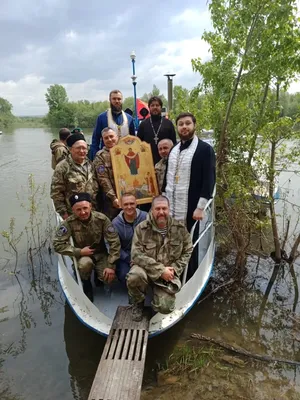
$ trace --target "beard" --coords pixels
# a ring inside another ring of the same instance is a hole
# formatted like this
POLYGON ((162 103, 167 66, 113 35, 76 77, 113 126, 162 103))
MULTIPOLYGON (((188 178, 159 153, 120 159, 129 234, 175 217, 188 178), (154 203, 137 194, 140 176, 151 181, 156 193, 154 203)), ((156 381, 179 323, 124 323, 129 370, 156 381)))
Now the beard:
POLYGON ((181 140, 186 141, 190 140, 193 137, 195 133, 195 129, 193 130, 188 133, 184 133, 186 134, 182 135, 179 133, 178 133, 181 140))
POLYGON ((116 113, 120 113, 122 110, 122 104, 119 106, 115 106, 111 104, 113 103, 110 103, 110 105, 112 112, 116 113))

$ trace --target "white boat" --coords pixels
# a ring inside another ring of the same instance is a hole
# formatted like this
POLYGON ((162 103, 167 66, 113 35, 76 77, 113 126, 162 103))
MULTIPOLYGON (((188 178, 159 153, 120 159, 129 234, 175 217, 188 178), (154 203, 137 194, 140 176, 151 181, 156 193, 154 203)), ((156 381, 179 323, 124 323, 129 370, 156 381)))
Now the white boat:
MULTIPOLYGON (((58 274, 60 283, 64 294, 68 303, 79 320, 89 328, 102 335, 108 336, 118 305, 128 305, 128 294, 121 286, 117 285, 109 290, 104 286, 93 288, 94 292, 94 300, 93 304, 83 292, 81 280, 77 269, 76 260, 62 255, 58 255, 58 274)), ((213 267, 215 250, 214 213, 214 198, 207 203, 205 210, 206 215, 205 220, 200 222, 199 236, 194 244, 194 248, 198 245, 199 264, 198 268, 193 277, 186 282, 187 265, 183 273, 182 281, 183 285, 181 290, 176 296, 176 304, 175 309, 172 313, 165 315, 158 313, 153 316, 150 321, 149 333, 149 337, 153 337, 167 330, 181 320, 196 303, 204 289, 211 275, 213 267)), ((196 222, 191 233, 192 237, 195 228, 198 222, 196 222)), ((62 220, 57 214, 57 223, 62 220)))

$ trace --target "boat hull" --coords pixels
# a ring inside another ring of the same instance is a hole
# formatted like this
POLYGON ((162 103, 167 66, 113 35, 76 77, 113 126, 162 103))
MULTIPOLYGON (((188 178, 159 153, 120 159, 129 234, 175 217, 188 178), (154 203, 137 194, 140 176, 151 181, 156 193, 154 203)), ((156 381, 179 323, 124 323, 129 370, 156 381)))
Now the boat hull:
MULTIPOLYGON (((75 314, 80 321, 89 328, 104 336, 108 336, 113 320, 114 315, 118 306, 128 304, 128 298, 126 292, 121 290, 113 290, 107 294, 103 288, 94 288, 94 304, 87 298, 78 284, 75 278, 72 267, 72 262, 70 258, 58 255, 58 275, 62 290, 68 303, 75 314)), ((211 239, 206 241, 209 243, 204 256, 197 270, 193 276, 182 288, 176 296, 175 309, 172 313, 165 315, 158 313, 153 316, 150 321, 149 332, 149 337, 153 337, 165 331, 173 326, 183 318, 197 302, 207 284, 212 272, 213 268, 215 249, 213 226, 207 233, 211 239)))

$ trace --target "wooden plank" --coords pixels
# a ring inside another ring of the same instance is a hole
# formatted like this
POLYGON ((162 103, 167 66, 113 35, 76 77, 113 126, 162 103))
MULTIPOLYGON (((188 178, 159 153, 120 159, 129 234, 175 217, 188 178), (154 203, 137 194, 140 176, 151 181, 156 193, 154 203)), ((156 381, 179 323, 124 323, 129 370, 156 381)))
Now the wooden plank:
POLYGON ((144 315, 142 321, 138 322, 132 320, 132 311, 131 307, 127 307, 119 306, 116 313, 106 344, 103 351, 90 393, 88 400, 139 400, 141 391, 142 381, 146 355, 148 337, 149 319, 147 315, 144 315))

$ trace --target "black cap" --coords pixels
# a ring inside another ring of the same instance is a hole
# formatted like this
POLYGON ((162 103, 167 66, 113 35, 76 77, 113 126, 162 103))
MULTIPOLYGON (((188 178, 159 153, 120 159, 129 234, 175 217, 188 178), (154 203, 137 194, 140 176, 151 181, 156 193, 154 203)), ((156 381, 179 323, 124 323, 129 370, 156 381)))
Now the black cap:
POLYGON ((77 193, 72 195, 69 199, 69 201, 72 208, 76 203, 83 201, 87 201, 91 203, 91 197, 89 193, 88 193, 80 192, 82 193, 77 193))
POLYGON ((71 135, 66 139, 68 140, 66 140, 68 147, 72 147, 72 145, 76 142, 80 140, 86 141, 84 135, 80 133, 76 133, 71 135))

